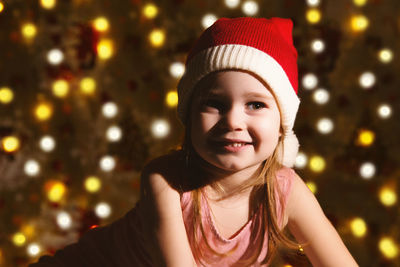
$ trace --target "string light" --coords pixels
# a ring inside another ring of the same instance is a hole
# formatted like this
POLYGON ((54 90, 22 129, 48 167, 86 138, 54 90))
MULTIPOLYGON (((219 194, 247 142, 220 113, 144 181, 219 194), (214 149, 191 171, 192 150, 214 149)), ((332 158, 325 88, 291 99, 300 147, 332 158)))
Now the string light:
POLYGON ((308 90, 312 90, 313 89, 317 86, 318 82, 317 76, 312 73, 308 73, 303 76, 302 83, 304 88, 308 90))
POLYGON ((300 169, 304 168, 307 164, 308 163, 308 159, 306 154, 302 152, 299 152, 296 157, 295 162, 295 167, 300 169))
POLYGON ((370 179, 375 175, 376 169, 374 164, 370 162, 365 162, 360 166, 360 170, 359 171, 362 178, 366 179, 370 179))
POLYGON ((314 24, 318 23, 321 19, 321 12, 318 10, 320 9, 312 8, 308 10, 307 10, 306 14, 306 18, 309 23, 314 24))
POLYGON ((319 0, 307 0, 306 2, 308 6, 313 7, 317 6, 321 3, 320 2, 319 0))
POLYGON ((351 26, 352 30, 356 32, 360 32, 366 30, 366 29, 369 25, 369 20, 363 15, 355 15, 351 17, 351 26))
POLYGON ((326 89, 320 88, 313 93, 313 99, 315 102, 316 103, 321 105, 325 104, 329 101, 330 97, 330 96, 329 92, 326 89))
POLYGON ((59 49, 55 48, 55 49, 50 50, 47 55, 47 59, 49 63, 53 65, 57 65, 61 63, 64 59, 64 55, 62 51, 59 49))
POLYGON ((84 186, 87 191, 91 193, 95 193, 99 191, 102 185, 101 182, 99 178, 95 176, 90 176, 85 179, 84 186))
POLYGON ((385 49, 381 49, 378 53, 378 57, 381 62, 384 63, 388 63, 392 61, 393 57, 393 53, 390 49, 386 48, 385 49))
POLYGON ((325 43, 320 39, 316 39, 311 42, 311 50, 315 53, 320 53, 324 51, 325 47, 325 43))
POLYGON ((155 18, 158 14, 158 10, 157 6, 151 3, 147 3, 143 8, 142 12, 145 17, 149 19, 151 19, 155 18))
POLYGON ((368 89, 374 86, 376 80, 375 75, 371 72, 365 72, 360 75, 359 82, 360 86, 366 89, 368 89))
POLYGON ((69 85, 67 81, 62 79, 59 79, 54 82, 52 86, 52 91, 55 96, 62 98, 68 95, 69 91, 69 85))
POLYGON ((382 118, 382 119, 386 119, 390 117, 392 113, 392 109, 391 109, 390 105, 386 104, 381 104, 378 108, 377 110, 378 116, 382 118))
POLYGON ((184 74, 185 68, 184 64, 183 64, 180 62, 175 62, 170 65, 169 69, 171 76, 173 76, 175 78, 179 78, 184 74))
POLYGON ((89 77, 85 77, 87 78, 83 78, 80 82, 80 86, 81 92, 82 92, 87 95, 93 95, 96 89, 96 82, 93 78, 89 77))
POLYGON ((97 45, 97 50, 99 58, 105 60, 111 58, 114 53, 114 45, 112 40, 108 39, 102 39, 97 45))
POLYGON ((43 8, 48 9, 52 9, 54 8, 56 4, 56 0, 40 0, 40 3, 43 8))
POLYGON ((367 0, 353 0, 353 3, 358 6, 364 6, 367 2, 367 0))
POLYGON ((35 37, 37 32, 37 29, 35 25, 31 23, 27 23, 22 26, 22 34, 27 40, 31 39, 35 37))
POLYGON ((5 152, 10 153, 16 152, 20 147, 20 141, 17 137, 13 136, 4 136, 2 140, 2 147, 5 152))
POLYGON ((118 112, 118 108, 116 104, 112 102, 106 102, 102 107, 102 111, 103 115, 107 118, 112 118, 116 116, 118 112))
POLYGON ((212 25, 217 19, 216 15, 212 14, 207 14, 205 15, 204 15, 201 21, 202 27, 205 29, 212 25))
POLYGON ((0 103, 6 104, 10 103, 13 100, 14 96, 13 92, 10 88, 6 87, 2 87, 1 89, 0 87, 0 103))
POLYGON ((41 121, 45 121, 49 119, 52 115, 53 112, 52 107, 49 103, 41 103, 36 107, 35 112, 35 117, 41 121))
POLYGON ((350 223, 350 227, 352 232, 355 237, 360 238, 365 236, 367 231, 367 226, 365 222, 362 218, 357 217, 353 219, 352 219, 350 223))
POLYGON ((93 26, 96 30, 100 32, 104 32, 108 31, 109 27, 109 21, 104 17, 97 17, 93 22, 93 26))
POLYGON ((54 150, 55 146, 55 142, 54 138, 48 135, 41 137, 39 144, 40 144, 40 148, 45 152, 50 152, 54 150))
POLYGON ((316 194, 317 190, 317 185, 313 182, 310 181, 306 182, 306 184, 307 186, 313 194, 316 194))
POLYGON ((101 170, 105 171, 106 172, 112 171, 115 167, 115 159, 111 156, 110 156, 106 155, 108 156, 103 156, 100 160, 100 166, 101 170))
POLYGON ((169 91, 166 96, 166 102, 167 106, 172 108, 177 106, 178 102, 178 95, 176 91, 174 89, 173 91, 169 91))
POLYGON ((393 259, 397 257, 399 253, 399 249, 397 244, 394 242, 392 238, 388 237, 384 237, 380 239, 379 244, 379 249, 383 255, 385 257, 389 259, 393 259))
POLYGON ((374 143, 375 137, 375 133, 370 130, 363 129, 359 131, 358 139, 357 140, 357 144, 361 146, 367 147, 371 145, 372 145, 373 141, 374 143))
POLYGON ((111 213, 111 208, 109 204, 105 202, 100 202, 102 203, 97 204, 95 208, 95 212, 98 217, 103 219, 109 217, 111 213))
POLYGON ((318 173, 322 172, 325 168, 326 167, 326 163, 324 159, 320 156, 316 156, 318 155, 311 157, 310 161, 309 162, 309 166, 312 171, 318 173))
POLYGON ((238 7, 240 3, 240 0, 225 0, 224 2, 227 7, 232 9, 238 7))
POLYGON ((28 255, 33 257, 38 256, 41 251, 41 247, 36 243, 32 243, 27 246, 27 251, 28 255))
POLYGON ((393 188, 388 187, 384 187, 380 190, 379 194, 379 198, 382 204, 386 206, 393 206, 397 201, 397 195, 393 188))
POLYGON ((252 16, 257 14, 259 9, 258 3, 254 1, 250 0, 246 1, 245 1, 242 6, 242 12, 248 16, 252 16))
POLYGON ((327 134, 331 133, 334 127, 334 125, 331 119, 327 118, 321 118, 317 123, 317 128, 319 132, 323 134, 327 134))
POLYGON ((151 128, 152 133, 155 138, 162 138, 166 137, 169 133, 170 129, 169 123, 166 120, 162 119, 158 119, 153 122, 151 128))
POLYGON ((108 141, 115 142, 119 141, 120 140, 122 136, 122 132, 121 129, 117 126, 112 126, 107 129, 106 134, 108 141))
POLYGON ((165 40, 165 34, 163 30, 159 29, 156 29, 152 31, 149 36, 149 39, 152 46, 157 48, 162 46, 164 44, 165 40))
POLYGON ((24 165, 24 170, 25 174, 32 177, 37 176, 40 172, 40 167, 39 163, 35 160, 31 159, 29 160, 27 160, 24 165))
POLYGON ((60 181, 54 180, 50 180, 45 183, 44 187, 47 194, 47 198, 52 202, 58 203, 59 202, 63 199, 66 193, 66 187, 64 183, 60 181))
POLYGON ((57 219, 56 217, 57 224, 61 229, 66 230, 70 228, 71 228, 72 224, 72 219, 69 213, 65 212, 66 211, 62 211, 57 214, 57 219))
POLYGON ((12 241, 14 244, 15 245, 19 247, 23 246, 26 242, 26 238, 24 234, 20 232, 15 233, 12 237, 12 241))

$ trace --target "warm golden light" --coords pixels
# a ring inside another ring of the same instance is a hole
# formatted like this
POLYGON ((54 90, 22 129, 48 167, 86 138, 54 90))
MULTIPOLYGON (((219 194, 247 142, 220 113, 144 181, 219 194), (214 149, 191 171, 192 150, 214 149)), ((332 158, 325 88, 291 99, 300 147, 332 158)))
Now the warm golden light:
POLYGON ((30 23, 27 23, 22 26, 22 33, 25 38, 30 39, 34 37, 36 35, 37 31, 36 26, 34 24, 30 23))
POLYGON ((152 19, 156 17, 158 13, 158 8, 154 4, 148 3, 150 4, 146 4, 143 9, 143 15, 147 18, 152 19))
POLYGON ((33 237, 35 234, 35 228, 34 226, 30 224, 28 224, 24 225, 21 229, 21 231, 24 235, 24 236, 28 238, 28 239, 33 237))
POLYGON ((6 87, 2 87, 1 89, 0 87, 0 102, 4 104, 8 104, 9 103, 13 100, 14 96, 13 92, 10 88, 6 87))
POLYGON ((311 170, 318 173, 318 172, 322 172, 325 168, 326 164, 324 158, 323 158, 320 156, 312 156, 309 162, 309 166, 311 170))
POLYGON ((399 249, 397 244, 394 242, 392 238, 388 237, 383 237, 379 242, 379 249, 384 256, 389 259, 393 259, 397 257, 399 253, 398 252, 399 249))
POLYGON ((352 31, 359 32, 363 31, 368 27, 369 23, 369 20, 363 15, 354 15, 356 16, 352 16, 351 21, 351 28, 354 30, 352 31))
POLYGON ((372 145, 375 139, 375 133, 369 130, 364 130, 366 129, 362 130, 359 133, 357 141, 357 144, 366 147, 372 145))
POLYGON ((308 187, 313 194, 315 194, 317 191, 317 186, 314 182, 308 181, 310 182, 306 182, 307 187, 308 187))
POLYGON ((64 197, 66 192, 66 188, 65 184, 59 181, 51 180, 49 180, 45 185, 46 195, 47 193, 47 198, 52 202, 60 202, 63 198, 64 197))
POLYGON ((354 236, 359 238, 364 237, 367 231, 367 226, 365 222, 362 218, 357 218, 359 217, 355 218, 350 222, 350 227, 352 232, 354 236))
POLYGON ((166 102, 168 106, 172 108, 172 107, 176 107, 178 103, 178 95, 176 91, 174 90, 175 91, 171 91, 167 93, 166 98, 166 102))
POLYGON ((149 36, 149 39, 152 45, 152 46, 157 47, 161 47, 164 43, 165 39, 165 35, 164 31, 159 29, 156 29, 152 31, 149 36))
POLYGON ((14 136, 7 136, 2 139, 2 146, 3 150, 9 153, 10 153, 14 152, 18 150, 20 146, 20 142, 18 138, 14 136))
POLYGON ((69 85, 67 81, 65 80, 59 79, 61 80, 56 80, 53 84, 52 88, 53 90, 53 94, 58 97, 62 98, 64 97, 68 94, 69 90, 69 85))
POLYGON ((39 120, 43 121, 47 120, 51 117, 53 112, 52 109, 51 105, 46 103, 42 103, 38 105, 35 110, 35 115, 39 120))
POLYGON ((393 52, 389 49, 384 49, 380 50, 378 54, 379 60, 383 63, 388 63, 392 61, 393 57, 393 52))
POLYGON ((4 9, 4 5, 1 1, 0 4, 0 14, 4 9))
POLYGON ((358 6, 364 6, 367 2, 367 0, 353 0, 354 4, 358 6))
POLYGON ((98 43, 97 48, 98 55, 100 59, 108 59, 112 56, 114 52, 113 43, 110 39, 103 39, 98 43))
POLYGON ((56 0, 40 0, 40 3, 42 7, 46 9, 50 9, 54 8, 56 4, 56 0))
POLYGON ((96 30, 100 32, 106 32, 109 28, 109 23, 107 19, 108 18, 103 17, 99 17, 94 20, 93 25, 96 30))
POLYGON ((81 91, 85 94, 90 95, 94 93, 96 89, 96 82, 93 78, 87 77, 85 78, 83 78, 80 83, 80 87, 81 91))
POLYGON ((309 23, 314 24, 318 23, 321 19, 321 14, 319 10, 315 8, 313 8, 308 10, 307 10, 306 14, 306 18, 309 23))
POLYGON ((384 187, 380 190, 379 194, 379 198, 382 204, 386 206, 393 206, 397 201, 397 195, 393 188, 388 187, 384 187))
POLYGON ((13 241, 14 245, 19 246, 19 247, 24 245, 26 242, 26 238, 24 234, 20 232, 15 233, 12 237, 12 243, 13 241))
POLYGON ((98 192, 100 189, 102 184, 99 178, 94 176, 87 177, 84 183, 85 188, 88 192, 93 193, 98 192))

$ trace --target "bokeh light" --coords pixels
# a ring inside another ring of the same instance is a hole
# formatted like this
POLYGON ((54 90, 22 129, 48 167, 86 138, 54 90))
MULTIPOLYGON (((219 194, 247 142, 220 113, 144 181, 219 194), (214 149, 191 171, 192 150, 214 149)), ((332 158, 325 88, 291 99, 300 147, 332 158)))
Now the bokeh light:
POLYGON ((379 249, 383 255, 385 257, 389 259, 393 259, 397 257, 399 254, 399 247, 391 237, 384 237, 380 239, 379 244, 379 249))
POLYGON ((98 17, 93 21, 93 25, 96 30, 100 32, 104 32, 108 31, 109 27, 109 22, 107 18, 105 17, 98 17))
POLYGON ((169 69, 171 76, 173 76, 175 78, 179 78, 184 74, 185 70, 185 65, 183 63, 179 62, 175 62, 170 65, 169 69))
POLYGON ((111 142, 116 142, 120 140, 122 136, 122 132, 121 128, 115 125, 111 126, 107 129, 106 134, 107 140, 111 142))
POLYGON ((158 29, 154 29, 149 35, 149 39, 152 46, 157 48, 163 46, 163 45, 165 41, 165 34, 164 30, 158 29))
POLYGON ((39 244, 37 243, 32 243, 27 246, 27 254, 32 257, 38 256, 40 254, 41 250, 41 248, 39 244))
MULTIPOLYGON (((4 5, 0 0, 0 14, 4 9, 4 5)), ((1 257, 1 252, 0 254, 0 259, 1 257)), ((1 264, 1 260, 0 262, 1 264)))
POLYGON ((58 213, 56 218, 57 224, 61 229, 66 230, 70 228, 71 228, 72 224, 72 218, 69 213, 65 212, 66 211, 62 211, 58 213))
POLYGON ((365 30, 366 30, 369 25, 369 21, 368 18, 363 15, 355 15, 351 17, 351 27, 354 32, 361 32, 365 30))
POLYGON ((52 105, 48 104, 50 103, 43 102, 43 103, 38 104, 35 109, 35 115, 37 119, 41 121, 45 121, 51 118, 53 111, 52 105))
POLYGON ((47 53, 47 59, 49 63, 53 65, 57 65, 61 63, 64 59, 64 54, 60 49, 56 48, 52 49, 47 53))
POLYGON ((314 195, 315 194, 317 193, 317 186, 314 182, 310 181, 306 182, 306 185, 314 195))
POLYGON ((108 39, 103 39, 98 43, 97 47, 98 57, 103 60, 104 60, 108 59, 112 57, 114 53, 114 45, 112 40, 108 39))
POLYGON ((143 8, 142 12, 145 17, 149 19, 151 19, 155 18, 158 14, 158 7, 155 5, 151 3, 147 3, 143 8))
POLYGON ((387 48, 383 49, 381 49, 378 53, 378 57, 381 62, 384 63, 389 63, 391 62, 393 58, 393 54, 392 50, 391 50, 387 48))
POLYGON ((6 87, 2 87, 1 89, 0 87, 0 103, 6 104, 10 103, 13 99, 14 98, 14 94, 12 90, 10 88, 6 87))
POLYGON ((12 237, 12 241, 14 244, 14 245, 19 247, 23 246, 26 242, 26 238, 24 234, 20 232, 15 233, 12 237))
POLYGON ((55 146, 55 141, 53 137, 48 135, 41 137, 39 144, 41 149, 45 152, 50 152, 54 150, 55 146))
POLYGON ((390 187, 383 187, 379 192, 379 198, 382 204, 386 206, 393 206, 397 201, 397 195, 394 189, 390 187))
POLYGON ((45 186, 44 186, 48 200, 55 203, 59 202, 65 197, 67 188, 66 189, 66 185, 63 182, 55 180, 48 180, 45 184, 45 186))
POLYGON ((320 39, 316 39, 311 42, 311 50, 315 53, 320 53, 324 51, 325 47, 325 43, 320 39))
POLYGON ((392 113, 392 109, 390 105, 386 104, 383 104, 379 105, 379 106, 377 110, 378 116, 383 119, 386 119, 390 117, 392 113))
POLYGON ((151 128, 152 133, 155 138, 163 138, 167 136, 169 134, 170 130, 170 126, 168 122, 166 120, 162 119, 157 119, 152 123, 151 128))
POLYGON ((24 165, 24 170, 25 174, 32 177, 37 176, 40 172, 40 167, 39 163, 36 160, 30 159, 26 161, 24 165))
POLYGON ((95 193, 99 191, 100 190, 102 185, 101 181, 98 177, 94 176, 90 176, 85 179, 84 186, 87 191, 91 193, 95 193))
POLYGON ((100 218, 104 219, 110 216, 111 214, 111 207, 108 203, 104 202, 100 202, 102 203, 97 204, 95 208, 95 214, 100 218))
POLYGON ((115 117, 118 113, 118 106, 113 102, 106 102, 102 107, 102 111, 103 115, 107 118, 111 118, 115 117))
POLYGON ((360 238, 365 236, 367 231, 367 225, 363 219, 359 217, 355 217, 357 218, 352 219, 350 223, 351 232, 355 237, 360 238))
POLYGON ((229 8, 237 8, 239 6, 240 2, 240 0, 224 0, 225 5, 229 8))
POLYGON ((302 84, 305 89, 310 90, 314 89, 318 84, 318 79, 316 75, 312 73, 308 73, 304 75, 302 79, 302 84))
POLYGON ((35 37, 37 33, 37 29, 35 25, 32 23, 27 23, 23 25, 21 31, 22 31, 22 35, 27 39, 31 39, 35 37))
POLYGON ((370 179, 375 175, 376 169, 375 165, 371 162, 365 162, 360 166, 359 173, 360 171, 360 176, 365 179, 370 179))
POLYGON ((298 152, 298 153, 295 160, 295 167, 301 169, 307 166, 308 160, 308 158, 306 154, 302 152, 298 152))
POLYGON ((318 120, 317 124, 317 128, 320 133, 324 134, 328 134, 332 132, 334 128, 334 124, 332 120, 329 118, 322 118, 318 120))
POLYGON ((323 171, 324 171, 325 167, 326 167, 326 163, 324 158, 320 156, 316 155, 310 158, 309 164, 309 168, 314 172, 319 173, 323 171))
POLYGON ((106 171, 104 172, 109 172, 113 170, 114 169, 116 164, 115 159, 111 156, 105 155, 107 156, 103 156, 100 160, 100 166, 101 170, 106 171))
POLYGON ((201 21, 202 26, 204 29, 209 27, 218 19, 216 15, 212 14, 207 14, 205 15, 204 15, 201 21))
POLYGON ((176 90, 171 90, 173 91, 169 91, 166 96, 166 102, 167 106, 173 108, 177 106, 178 102, 178 95, 176 90))
POLYGON ((62 98, 68 95, 69 91, 69 84, 66 80, 61 79, 54 81, 54 82, 52 86, 52 91, 55 96, 62 98))
POLYGON ((307 0, 306 2, 308 6, 313 7, 318 6, 320 4, 320 0, 307 0))
POLYGON ((374 86, 376 80, 375 75, 371 72, 367 71, 369 72, 365 72, 360 75, 359 80, 360 86, 366 89, 368 89, 374 86))
POLYGON ((358 6, 364 6, 367 2, 367 0, 353 0, 353 3, 358 6))
POLYGON ((96 90, 96 82, 93 78, 89 77, 84 77, 80 82, 80 88, 81 92, 87 95, 93 95, 96 90))
POLYGON ((245 1, 242 6, 242 11, 245 15, 249 16, 253 16, 257 14, 259 10, 259 6, 257 2, 250 0, 246 1, 245 1))
POLYGON ((40 0, 40 3, 43 8, 48 9, 52 9, 54 8, 56 4, 56 0, 40 0))
POLYGON ((12 153, 16 152, 20 147, 20 139, 15 136, 7 136, 3 137, 1 142, 2 148, 5 152, 12 153))
POLYGON ((310 24, 314 24, 318 23, 321 19, 321 14, 320 10, 315 8, 310 8, 312 9, 307 10, 306 14, 306 18, 307 20, 310 24))
POLYGON ((373 144, 373 143, 375 139, 375 134, 373 131, 365 129, 362 129, 361 131, 360 129, 357 140, 357 144, 361 146, 367 147, 373 144))
POLYGON ((327 90, 323 88, 318 88, 320 89, 315 90, 313 94, 313 99, 315 102, 316 103, 320 105, 326 104, 329 100, 330 99, 330 95, 328 91, 327 90))

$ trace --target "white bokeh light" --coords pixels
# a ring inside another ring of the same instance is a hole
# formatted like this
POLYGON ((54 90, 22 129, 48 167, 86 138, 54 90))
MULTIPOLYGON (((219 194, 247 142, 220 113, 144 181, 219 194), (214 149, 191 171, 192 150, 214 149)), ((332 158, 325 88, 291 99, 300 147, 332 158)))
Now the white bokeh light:
POLYGON ((63 61, 64 57, 64 56, 63 52, 59 49, 53 49, 48 52, 47 57, 48 62, 53 65, 57 65, 61 63, 63 61))
POLYGON ((151 130, 154 137, 159 138, 163 138, 167 136, 169 134, 170 130, 170 126, 168 122, 166 120, 162 119, 157 119, 159 120, 156 120, 152 123, 151 130))
POLYGON ((112 142, 116 142, 120 140, 122 136, 122 130, 117 126, 112 126, 108 128, 106 134, 108 140, 112 142))
POLYGON ((41 251, 41 250, 40 246, 36 243, 32 243, 27 246, 27 251, 28 255, 33 257, 38 255, 41 251))
POLYGON ((258 3, 254 1, 250 0, 246 1, 245 1, 242 6, 242 12, 248 16, 252 16, 257 14, 259 9, 258 3))
POLYGON ((295 167, 301 169, 307 166, 308 160, 308 158, 306 154, 302 152, 299 152, 296 157, 295 162, 295 167))
POLYGON ((318 78, 313 73, 309 73, 304 75, 302 80, 302 84, 305 89, 311 90, 315 88, 317 86, 318 82, 318 78))
POLYGON ((105 202, 100 202, 102 203, 97 204, 95 208, 95 212, 98 217, 103 219, 109 217, 111 213, 111 208, 109 204, 105 202))
POLYGON ((204 29, 209 27, 218 19, 216 15, 212 14, 207 14, 203 16, 201 23, 204 29))
POLYGON ((312 51, 316 53, 320 53, 324 51, 325 47, 325 43, 321 40, 320 39, 316 39, 311 42, 311 47, 312 51))
POLYGON ((330 97, 330 96, 329 92, 326 89, 320 88, 316 90, 315 90, 313 94, 313 99, 316 103, 321 105, 325 104, 329 101, 330 97))
POLYGON ((366 162, 362 164, 359 170, 361 177, 365 179, 370 179, 375 175, 376 169, 375 165, 373 163, 369 162, 366 162))
POLYGON ((34 176, 38 175, 40 171, 40 167, 39 163, 35 160, 31 159, 32 160, 27 160, 24 166, 24 171, 26 175, 30 176, 34 176))
POLYGON ((315 7, 319 5, 320 4, 320 0, 307 0, 306 2, 308 6, 313 7, 315 7))
POLYGON ((229 8, 235 8, 239 6, 240 2, 240 0, 226 0, 224 1, 226 6, 229 8))
POLYGON ((393 58, 393 54, 392 50, 391 50, 387 48, 380 50, 378 55, 379 59, 382 63, 387 63, 391 62, 393 58))
POLYGON ((325 134, 331 133, 334 127, 334 125, 331 119, 327 118, 321 118, 317 123, 317 128, 320 133, 325 134))
POLYGON ((375 75, 371 72, 365 72, 360 76, 359 80, 360 86, 366 89, 371 88, 373 86, 374 86, 376 80, 375 75))
POLYGON ((377 112, 379 117, 383 119, 386 119, 390 117, 392 113, 392 107, 391 109, 390 105, 386 104, 381 104, 378 108, 377 112))
POLYGON ((171 64, 169 69, 171 76, 173 76, 175 78, 180 78, 184 73, 185 69, 185 65, 183 63, 179 62, 175 62, 171 64))
POLYGON ((55 146, 55 141, 53 137, 46 135, 48 136, 43 136, 40 140, 40 147, 43 151, 48 152, 50 152, 54 150, 55 146))
POLYGON ((102 111, 103 115, 107 118, 112 118, 116 116, 118 112, 118 108, 116 104, 112 102, 106 102, 102 107, 102 111))
POLYGON ((111 156, 103 156, 100 160, 100 166, 101 170, 108 172, 113 170, 115 167, 115 159, 111 156))
POLYGON ((72 224, 72 219, 68 212, 63 211, 61 212, 59 212, 57 216, 57 223, 60 228, 65 230, 70 228, 72 224))

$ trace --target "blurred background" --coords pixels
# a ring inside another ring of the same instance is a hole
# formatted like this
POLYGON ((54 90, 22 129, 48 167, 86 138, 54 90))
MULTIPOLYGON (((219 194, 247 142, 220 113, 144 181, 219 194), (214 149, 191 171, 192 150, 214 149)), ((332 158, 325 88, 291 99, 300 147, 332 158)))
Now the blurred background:
MULTIPOLYGON (((294 23, 294 41, 299 53, 299 95, 301 103, 295 127, 301 145, 295 168, 319 200, 320 204, 360 266, 400 266, 399 246, 400 238, 399 180, 400 176, 400 78, 400 2, 396 0, 194 0, 131 0, 121 1, 99 0, 0 0, 0 266, 25 266, 42 255, 52 253, 77 239, 91 228, 108 224, 124 215, 138 201, 141 169, 148 160, 179 147, 183 136, 183 128, 176 117, 177 83, 184 70, 185 57, 198 35, 218 18, 247 16, 262 17, 278 16, 292 19, 294 23)), ((307 260, 288 257, 282 255, 277 266, 308 266, 307 260)))

